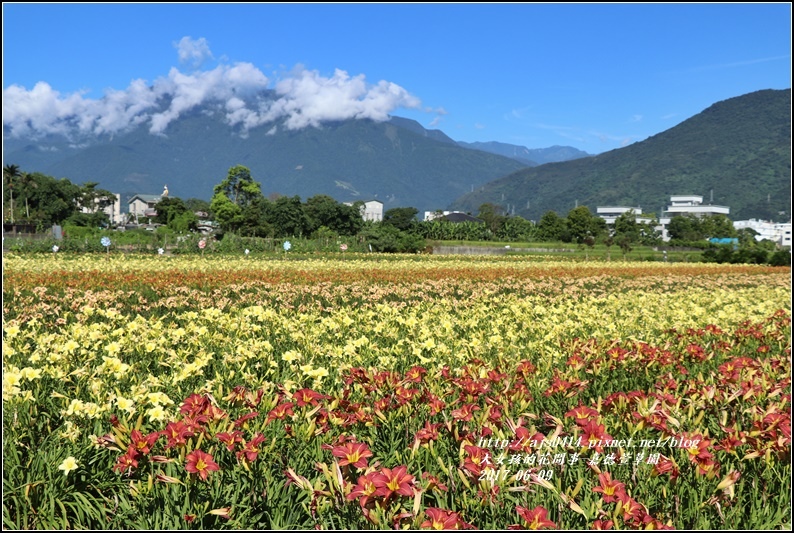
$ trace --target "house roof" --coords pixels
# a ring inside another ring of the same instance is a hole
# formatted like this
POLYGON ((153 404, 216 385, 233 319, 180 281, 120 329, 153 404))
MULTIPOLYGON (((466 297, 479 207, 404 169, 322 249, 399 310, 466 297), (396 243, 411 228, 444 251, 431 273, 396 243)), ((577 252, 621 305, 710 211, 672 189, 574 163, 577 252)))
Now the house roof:
POLYGON ((142 201, 146 203, 155 203, 160 201, 162 197, 159 195, 141 194, 137 194, 129 199, 128 203, 132 203, 137 199, 142 201))
POLYGON ((439 218, 442 220, 453 222, 462 222, 466 221, 479 222, 485 222, 480 219, 464 213, 453 212, 439 218))

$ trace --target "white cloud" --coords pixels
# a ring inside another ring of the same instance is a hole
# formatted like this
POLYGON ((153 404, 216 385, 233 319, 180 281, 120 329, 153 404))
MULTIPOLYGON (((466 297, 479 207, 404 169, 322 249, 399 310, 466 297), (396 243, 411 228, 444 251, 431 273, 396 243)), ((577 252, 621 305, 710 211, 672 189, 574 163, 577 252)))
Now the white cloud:
MULTIPOLYGON (((219 65, 213 69, 186 73, 174 67, 165 77, 158 78, 149 86, 145 80, 134 80, 126 90, 109 90, 99 99, 85 98, 82 93, 62 95, 46 83, 40 82, 30 91, 18 85, 12 85, 3 91, 3 124, 13 136, 29 136, 55 133, 67 135, 80 134, 113 134, 147 122, 152 134, 163 134, 170 123, 197 106, 213 105, 223 110, 227 123, 239 126, 244 134, 252 128, 284 119, 286 129, 298 129, 311 126, 319 127, 323 122, 352 119, 387 120, 391 112, 400 107, 419 108, 421 102, 397 84, 382 80, 373 85, 367 83, 363 74, 351 77, 347 72, 337 69, 331 77, 299 67, 271 88, 271 81, 251 63, 238 63, 233 65, 219 65)), ((205 39, 194 40, 187 36, 175 44, 182 62, 200 62, 212 57, 205 39)))
POLYGON ((368 86, 363 75, 359 75, 352 78, 344 71, 337 69, 332 78, 325 78, 316 71, 299 69, 289 77, 277 83, 275 89, 278 97, 260 117, 263 122, 267 122, 284 117, 286 127, 293 130, 309 126, 319 126, 322 122, 349 119, 370 119, 378 121, 387 121, 389 113, 398 107, 415 108, 419 106, 419 100, 412 96, 403 88, 393 83, 382 81, 373 86, 368 86))
POLYGON ((213 58, 207 41, 204 37, 195 40, 188 36, 184 36, 179 42, 173 44, 177 50, 180 64, 188 65, 194 68, 198 68, 206 61, 213 58))

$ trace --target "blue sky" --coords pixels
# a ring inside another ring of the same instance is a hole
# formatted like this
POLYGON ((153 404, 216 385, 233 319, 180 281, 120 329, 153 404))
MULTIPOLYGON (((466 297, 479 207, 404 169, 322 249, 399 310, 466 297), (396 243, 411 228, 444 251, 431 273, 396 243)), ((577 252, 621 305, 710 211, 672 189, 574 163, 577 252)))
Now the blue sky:
POLYGON ((791 7, 790 3, 702 4, 44 4, 3 3, 3 124, 14 133, 59 132, 116 132, 137 123, 146 123, 153 134, 166 133, 168 124, 191 107, 209 102, 221 106, 230 122, 245 128, 272 127, 273 119, 286 119, 287 128, 312 127, 337 118, 384 118, 390 115, 410 117, 459 141, 497 141, 537 148, 566 144, 594 154, 621 147, 667 130, 716 102, 758 90, 791 88, 791 7), (278 101, 265 109, 238 98, 262 88, 276 89, 278 101), (175 98, 166 113, 154 110, 154 98, 167 94, 175 98))

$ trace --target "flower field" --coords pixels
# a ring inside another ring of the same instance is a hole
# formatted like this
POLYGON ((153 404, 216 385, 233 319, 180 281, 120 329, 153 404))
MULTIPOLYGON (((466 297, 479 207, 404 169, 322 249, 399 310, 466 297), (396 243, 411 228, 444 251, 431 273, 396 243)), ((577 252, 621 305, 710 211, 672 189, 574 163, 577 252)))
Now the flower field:
POLYGON ((401 257, 348 253, 320 258, 189 257, 100 255, 3 255, 3 527, 9 529, 661 529, 763 529, 791 527, 791 274, 788 268, 707 264, 536 261, 518 257, 401 257))

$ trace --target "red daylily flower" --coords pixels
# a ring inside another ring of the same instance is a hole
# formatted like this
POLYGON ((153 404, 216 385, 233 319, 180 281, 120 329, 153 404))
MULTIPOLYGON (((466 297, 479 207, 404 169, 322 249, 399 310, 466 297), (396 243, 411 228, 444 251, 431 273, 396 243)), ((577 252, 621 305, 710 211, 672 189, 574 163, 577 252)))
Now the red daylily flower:
POLYGON ((583 405, 579 405, 579 406, 565 413, 564 417, 573 417, 576 424, 580 426, 584 425, 588 420, 593 419, 597 420, 599 413, 594 409, 587 407, 583 405))
POLYGON ((422 479, 427 481, 427 485, 424 490, 428 491, 437 489, 443 492, 447 492, 448 487, 440 482, 437 478, 428 472, 424 472, 422 475, 422 479))
POLYGON ((419 389, 409 389, 402 386, 398 386, 395 390, 395 394, 397 398, 399 405, 403 405, 410 401, 420 393, 419 389))
POLYGON ((404 496, 413 496, 415 479, 413 475, 407 473, 407 466, 399 466, 393 469, 384 468, 373 476, 373 481, 378 490, 376 494, 387 499, 394 494, 398 494, 404 496))
POLYGON ((205 396, 193 393, 186 398, 180 408, 180 414, 187 416, 192 416, 202 414, 206 408, 210 403, 209 399, 205 396))
POLYGON ((463 467, 465 469, 475 476, 480 476, 483 467, 490 465, 490 453, 486 449, 471 445, 467 445, 463 448, 468 455, 465 459, 463 467))
POLYGON ((406 380, 411 381, 409 382, 417 383, 421 382, 422 378, 427 372, 423 367, 415 366, 406 372, 406 380))
POLYGON ((315 406, 318 405, 320 399, 324 399, 325 396, 313 390, 307 388, 303 388, 298 390, 293 393, 293 398, 296 402, 298 407, 303 407, 307 405, 315 406))
POLYGON ((119 457, 115 466, 114 465, 114 470, 122 473, 126 472, 130 475, 134 469, 138 467, 137 457, 139 454, 131 444, 126 453, 119 457))
POLYGON ((620 495, 625 493, 625 485, 621 482, 612 479, 611 474, 608 472, 600 473, 598 477, 600 485, 592 489, 593 492, 601 493, 605 503, 609 503, 617 501, 620 495))
POLYGON ((457 512, 431 507, 424 509, 428 519, 423 522, 419 527, 440 530, 455 530, 465 528, 472 528, 470 524, 465 523, 457 512))
POLYGON ((234 422, 234 427, 239 428, 244 427, 246 423, 259 415, 259 412, 249 412, 242 416, 234 422))
POLYGON ((445 402, 444 402, 439 398, 435 396, 431 395, 427 402, 430 409, 430 415, 433 416, 441 412, 446 406, 445 402))
POLYGON ((186 439, 194 436, 194 433, 180 421, 169 422, 161 433, 166 436, 167 440, 166 449, 187 444, 186 443, 186 439))
POLYGON ((618 499, 621 503, 621 509, 623 513, 623 521, 632 521, 636 522, 641 520, 647 513, 644 507, 631 497, 624 491, 618 494, 618 499))
POLYGON ((211 455, 200 450, 195 450, 186 455, 186 471, 192 474, 198 474, 202 480, 206 480, 210 472, 219 470, 219 466, 214 461, 211 455))
POLYGON ((600 453, 604 453, 604 449, 600 442, 613 440, 612 436, 605 432, 605 427, 603 424, 599 424, 594 420, 588 420, 585 424, 581 426, 583 431, 582 444, 595 450, 600 453))
POLYGON ((387 410, 391 404, 391 397, 386 397, 378 400, 374 403, 374 407, 376 411, 380 411, 383 412, 387 410))
POLYGON ((359 476, 357 483, 346 497, 349 500, 353 500, 358 499, 361 507, 365 508, 376 496, 378 489, 373 480, 376 473, 374 472, 364 476, 359 476))
POLYGON ((367 458, 372 457, 373 454, 365 443, 347 442, 342 445, 332 448, 332 455, 340 459, 339 466, 351 465, 360 469, 366 468, 368 464, 367 458))
POLYGON ((677 479, 680 473, 678 468, 676 464, 669 458, 665 456, 660 456, 659 461, 654 466, 652 471, 652 475, 657 476, 665 474, 669 474, 672 481, 673 480, 677 479))
POLYGON ((556 393, 565 393, 570 391, 573 387, 573 383, 569 381, 560 379, 559 376, 554 375, 552 379, 552 382, 549 388, 544 391, 544 396, 549 396, 556 393))
POLYGON ((130 435, 131 445, 137 452, 145 455, 149 453, 160 436, 160 432, 152 432, 144 437, 139 430, 132 430, 130 435))
POLYGON ((266 425, 273 420, 282 420, 289 416, 294 416, 293 410, 294 404, 290 402, 286 402, 278 405, 269 412, 266 421, 266 425))
POLYGON ((480 407, 474 404, 463 404, 460 408, 452 410, 450 414, 454 419, 464 421, 469 421, 472 419, 474 411, 480 410, 480 407))
POLYGON ((525 377, 528 377, 536 371, 536 367, 530 362, 526 360, 522 360, 518 365, 515 372, 525 377))
POLYGON ((612 520, 603 521, 601 520, 594 520, 591 530, 609 530, 613 528, 614 524, 612 520))
POLYGON ((440 423, 432 424, 427 419, 423 428, 417 431, 415 437, 415 441, 417 441, 421 444, 424 444, 432 440, 438 440, 439 436, 438 428, 441 424, 440 423))
POLYGON ((528 509, 521 506, 516 506, 516 510, 524 521, 528 529, 536 530, 546 528, 555 528, 558 526, 553 522, 548 519, 548 512, 543 506, 538 506, 531 510, 528 509))
POLYGON ((265 437, 261 433, 257 433, 252 440, 244 444, 243 449, 237 453, 238 460, 244 456, 247 461, 251 462, 255 461, 260 451, 259 445, 265 441, 265 437))
POLYGON ((215 436, 219 441, 223 443, 230 452, 234 451, 235 443, 244 443, 242 432, 235 430, 230 433, 224 432, 216 434, 215 436))

